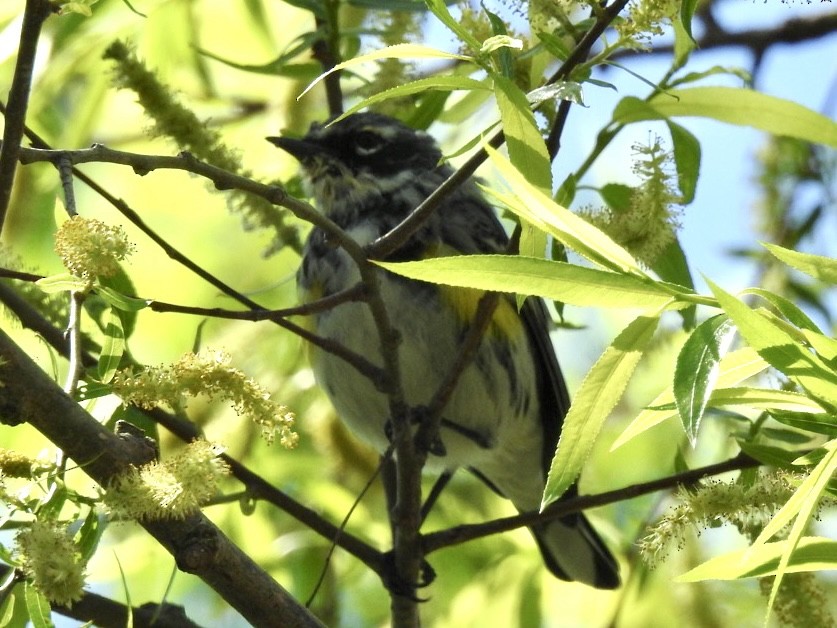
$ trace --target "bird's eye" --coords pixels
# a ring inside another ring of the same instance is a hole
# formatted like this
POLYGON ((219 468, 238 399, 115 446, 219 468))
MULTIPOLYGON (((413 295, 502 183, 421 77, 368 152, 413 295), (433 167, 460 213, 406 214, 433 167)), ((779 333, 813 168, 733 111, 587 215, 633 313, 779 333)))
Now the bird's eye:
POLYGON ((378 134, 372 131, 366 130, 356 134, 354 142, 356 151, 359 155, 369 155, 377 151, 383 145, 383 138, 378 134))

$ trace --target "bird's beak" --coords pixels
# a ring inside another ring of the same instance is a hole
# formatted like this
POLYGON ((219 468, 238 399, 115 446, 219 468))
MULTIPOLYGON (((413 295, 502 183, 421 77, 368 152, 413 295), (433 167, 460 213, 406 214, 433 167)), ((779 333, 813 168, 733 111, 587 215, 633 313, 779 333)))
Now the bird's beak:
POLYGON ((323 147, 316 143, 305 139, 298 139, 287 137, 276 136, 265 138, 270 142, 276 146, 284 150, 301 162, 315 156, 323 154, 323 147))

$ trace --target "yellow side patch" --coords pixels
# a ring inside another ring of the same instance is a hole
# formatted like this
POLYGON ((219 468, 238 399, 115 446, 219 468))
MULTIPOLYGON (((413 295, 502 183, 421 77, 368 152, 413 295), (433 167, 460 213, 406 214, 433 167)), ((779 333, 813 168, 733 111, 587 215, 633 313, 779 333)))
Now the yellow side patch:
MULTIPOLYGON (((479 302, 485 292, 477 289, 455 287, 442 285, 438 285, 442 302, 452 308, 463 325, 469 324, 474 319, 479 302)), ((501 298, 494 312, 488 332, 501 337, 516 338, 523 333, 523 325, 514 304, 505 298, 501 298)), ((424 258, 429 258, 458 255, 459 252, 443 245, 438 247, 434 247, 425 252, 424 258)))

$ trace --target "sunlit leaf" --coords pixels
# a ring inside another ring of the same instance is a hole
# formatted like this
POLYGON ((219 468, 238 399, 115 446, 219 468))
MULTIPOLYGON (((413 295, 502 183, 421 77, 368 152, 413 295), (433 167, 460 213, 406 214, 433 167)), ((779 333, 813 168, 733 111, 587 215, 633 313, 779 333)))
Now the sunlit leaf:
POLYGON ((516 169, 523 174, 530 183, 546 193, 551 193, 551 165, 545 142, 537 126, 525 94, 507 78, 499 76, 494 76, 495 96, 499 110, 505 138, 511 162, 516 169))
POLYGON ((46 293, 69 292, 83 292, 90 288, 90 281, 75 276, 69 273, 62 273, 38 279, 35 283, 40 289, 46 293))
POLYGON ((772 321, 769 317, 751 309, 741 301, 708 280, 707 282, 721 305, 733 321, 744 339, 753 347, 773 366, 806 389, 813 395, 833 406, 837 406, 837 374, 814 355, 809 352, 792 336, 784 329, 772 321))
POLYGON ((761 243, 768 251, 784 263, 821 281, 832 284, 837 284, 837 259, 788 249, 774 244, 761 243))
POLYGON ((837 471, 837 441, 831 441, 826 447, 828 454, 813 468, 788 501, 765 527, 753 544, 749 551, 757 551, 759 545, 764 544, 792 521, 793 523, 781 555, 774 579, 768 604, 768 614, 773 605, 784 574, 788 572, 790 561, 819 502, 820 497, 837 471))
POLYGON ((576 480, 587 459, 602 425, 620 399, 659 322, 659 316, 640 316, 633 321, 621 332, 588 372, 583 381, 564 420, 557 451, 552 461, 542 502, 541 509, 559 498, 576 480))
POLYGON ((528 181, 510 162, 489 146, 485 146, 490 158, 510 188, 512 194, 505 194, 489 188, 483 188, 486 193, 522 218, 553 236, 568 247, 590 260, 608 269, 634 273, 641 276, 646 275, 639 264, 628 252, 600 230, 567 209, 557 204, 546 194, 528 181))
POLYGON ((433 90, 449 91, 466 90, 489 90, 488 86, 484 83, 467 77, 451 75, 442 75, 440 76, 433 76, 406 83, 393 88, 382 91, 362 100, 350 107, 332 122, 336 122, 356 112, 388 100, 433 90))
POLYGON ((651 119, 666 119, 672 117, 698 117, 709 118, 736 125, 752 127, 772 134, 793 137, 814 143, 837 147, 837 123, 828 117, 792 101, 786 100, 748 89, 724 87, 696 87, 684 89, 670 90, 653 96, 648 102, 632 97, 626 97, 618 104, 614 112, 614 120, 623 124, 651 119))
MULTIPOLYGON (((677 577, 678 582, 694 582, 706 580, 727 580, 775 575, 780 558, 790 545, 788 540, 762 544, 757 547, 727 553, 713 558, 677 577)), ((837 541, 820 537, 805 537, 800 539, 787 565, 786 573, 827 570, 837 569, 837 541)))
POLYGON ((27 611, 29 615, 29 619, 32 624, 33 628, 52 628, 53 624, 50 617, 51 609, 49 602, 28 580, 24 584, 24 597, 27 611))
POLYGON ((625 307, 652 310, 663 307, 672 301, 672 296, 652 281, 647 282, 631 275, 603 271, 551 260, 518 256, 496 255, 474 255, 441 257, 412 262, 375 262, 391 272, 414 279, 447 285, 544 297, 573 305, 621 308, 625 307))
POLYGON ((432 47, 416 44, 405 43, 390 46, 362 55, 357 56, 336 65, 319 76, 305 88, 297 98, 299 100, 327 76, 335 72, 372 61, 394 58, 398 59, 413 58, 430 58, 466 61, 472 61, 471 57, 446 52, 432 47))

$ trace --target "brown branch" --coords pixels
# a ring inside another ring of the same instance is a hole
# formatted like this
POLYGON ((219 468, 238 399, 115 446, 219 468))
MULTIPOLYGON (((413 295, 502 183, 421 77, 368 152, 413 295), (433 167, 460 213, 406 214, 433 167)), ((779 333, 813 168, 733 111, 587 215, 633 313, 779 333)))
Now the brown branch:
MULTIPOLYGON (((366 543, 323 518, 315 511, 294 500, 237 460, 223 453, 222 458, 230 466, 233 476, 243 484, 251 496, 273 504, 327 540, 334 543, 364 563, 385 580, 385 567, 383 554, 366 543)), ((66 358, 69 354, 68 343, 63 333, 44 318, 41 314, 6 285, 0 282, 0 301, 13 312, 23 325, 39 334, 60 355, 66 358)), ((137 409, 186 443, 204 437, 199 428, 191 422, 159 409, 137 409)), ((96 366, 96 359, 85 351, 80 358, 86 368, 96 366)))
POLYGON ((633 485, 594 495, 580 496, 555 502, 542 514, 534 511, 494 520, 486 523, 463 525, 425 535, 423 539, 423 549, 428 553, 447 547, 483 537, 554 520, 584 510, 623 501, 647 494, 680 486, 690 486, 704 478, 729 472, 758 466, 762 463, 742 453, 736 457, 720 463, 709 465, 660 479, 633 485))
MULTIPOLYGON (((135 441, 109 432, 57 386, 4 332, 0 331, 0 377, 4 384, 0 389, 0 414, 4 423, 11 425, 29 423, 74 460, 82 470, 101 486, 107 487, 117 475, 136 465, 147 461, 147 455, 135 441)), ((181 521, 157 521, 140 524, 174 556, 180 569, 200 577, 253 625, 317 626, 321 623, 303 607, 233 543, 211 522, 201 514, 195 514, 181 521)))
MULTIPOLYGON (((81 599, 68 606, 52 604, 51 610, 61 615, 83 622, 91 623, 100 628, 123 628, 128 625, 128 613, 131 612, 131 624, 136 628, 199 628, 199 624, 190 620, 182 607, 166 603, 160 604, 144 604, 138 607, 130 607, 109 598, 90 592, 84 592, 81 599)), ((10 567, 0 563, 0 579, 4 579, 8 574, 10 567)))
POLYGON ((42 26, 45 21, 54 10, 53 5, 47 0, 26 0, 17 59, 8 100, 8 111, 5 116, 5 126, 3 134, 3 142, 0 148, 0 233, 3 227, 10 200, 24 129, 36 52, 42 26))
MULTIPOLYGON (((750 49, 755 55, 760 56, 771 46, 782 43, 793 44, 818 39, 837 32, 837 12, 812 18, 792 18, 773 28, 755 29, 740 31, 727 31, 714 22, 707 22, 705 17, 706 32, 698 38, 695 52, 699 53, 711 49, 727 47, 742 47, 750 49)), ((674 50, 673 44, 655 46, 644 54, 672 54, 674 50)), ((611 58, 622 58, 628 56, 637 56, 636 51, 622 51, 614 54, 611 58)))

